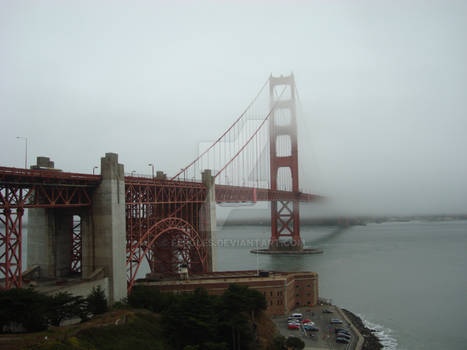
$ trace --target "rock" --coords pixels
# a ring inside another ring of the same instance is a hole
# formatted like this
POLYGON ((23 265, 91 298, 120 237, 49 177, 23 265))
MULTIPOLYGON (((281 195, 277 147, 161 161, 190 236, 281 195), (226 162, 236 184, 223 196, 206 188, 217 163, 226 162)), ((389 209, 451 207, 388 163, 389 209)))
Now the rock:
POLYGON ((370 329, 364 326, 363 321, 357 316, 351 312, 345 309, 342 309, 345 314, 359 331, 364 338, 364 342, 361 350, 379 350, 383 348, 383 345, 379 341, 379 339, 372 333, 376 330, 370 329))

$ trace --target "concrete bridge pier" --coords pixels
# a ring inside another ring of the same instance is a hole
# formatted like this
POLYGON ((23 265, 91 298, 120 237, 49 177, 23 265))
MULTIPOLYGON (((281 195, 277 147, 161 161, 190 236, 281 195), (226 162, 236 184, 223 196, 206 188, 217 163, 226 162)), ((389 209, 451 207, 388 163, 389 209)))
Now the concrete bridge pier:
POLYGON ((216 209, 215 186, 215 179, 211 174, 211 169, 206 169, 202 174, 202 181, 207 189, 207 195, 205 201, 201 207, 199 217, 200 215, 200 233, 203 240, 207 247, 208 256, 207 259, 207 271, 217 271, 217 243, 216 209))
POLYGON ((114 153, 106 153, 105 157, 101 158, 101 171, 102 181, 93 194, 91 212, 92 218, 82 235, 83 239, 82 259, 83 263, 83 277, 86 278, 96 270, 100 268, 104 268, 104 275, 109 278, 109 301, 119 301, 127 296, 126 255, 125 192, 124 166, 118 163, 118 155, 114 153))
POLYGON ((40 268, 40 278, 48 278, 52 279, 64 277, 70 274, 71 256, 71 238, 73 211, 68 209, 33 208, 28 210, 28 229, 27 252, 27 260, 28 266, 38 265, 40 268))
POLYGON ((29 217, 27 247, 27 259, 28 267, 39 265, 39 278, 57 279, 69 276, 71 271, 73 216, 78 215, 81 221, 81 263, 82 279, 94 278, 97 270, 103 270, 104 277, 108 279, 108 288, 107 292, 110 302, 119 301, 127 296, 126 257, 125 194, 124 168, 122 164, 118 164, 118 155, 114 153, 106 153, 105 157, 101 158, 101 169, 102 181, 93 192, 92 199, 92 207, 80 208, 39 208, 29 209, 29 217))

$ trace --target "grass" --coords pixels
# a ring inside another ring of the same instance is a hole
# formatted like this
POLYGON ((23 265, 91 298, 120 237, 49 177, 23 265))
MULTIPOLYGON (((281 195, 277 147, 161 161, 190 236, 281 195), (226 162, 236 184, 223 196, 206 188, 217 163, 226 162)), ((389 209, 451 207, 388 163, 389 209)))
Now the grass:
POLYGON ((9 334, 0 337, 0 349, 5 350, 107 350, 139 349, 160 350, 168 348, 163 339, 159 315, 143 310, 116 310, 96 317, 85 323, 64 327, 51 327, 46 331, 38 333, 20 334, 15 335, 9 334))

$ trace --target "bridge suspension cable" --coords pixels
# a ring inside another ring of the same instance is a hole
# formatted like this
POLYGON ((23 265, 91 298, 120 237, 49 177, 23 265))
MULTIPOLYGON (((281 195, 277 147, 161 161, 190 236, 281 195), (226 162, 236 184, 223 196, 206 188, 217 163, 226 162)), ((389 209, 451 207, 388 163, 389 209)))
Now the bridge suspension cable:
POLYGON ((186 178, 186 174, 191 168, 195 168, 196 163, 200 161, 203 157, 224 139, 244 118, 261 95, 268 83, 268 80, 266 80, 254 98, 246 108, 227 130, 205 150, 201 152, 199 156, 186 166, 180 170, 177 174, 170 179, 171 180, 178 178, 182 175, 185 175, 184 178, 186 178))
MULTIPOLYGON (((268 79, 245 110, 221 136, 209 145, 200 145, 200 155, 175 175, 172 179, 191 180, 199 179, 201 172, 207 169, 211 169, 212 174, 215 178, 216 184, 223 185, 260 188, 270 188, 269 146, 270 132, 268 122, 272 113, 280 114, 280 100, 286 89, 285 87, 274 99, 274 103, 270 103, 268 94, 263 94, 268 83, 268 79)), ((287 143, 279 140, 278 147, 279 152, 286 153, 287 143)), ((273 125, 273 129, 276 134, 280 126, 273 125)), ((285 185, 280 189, 287 189, 285 185)))

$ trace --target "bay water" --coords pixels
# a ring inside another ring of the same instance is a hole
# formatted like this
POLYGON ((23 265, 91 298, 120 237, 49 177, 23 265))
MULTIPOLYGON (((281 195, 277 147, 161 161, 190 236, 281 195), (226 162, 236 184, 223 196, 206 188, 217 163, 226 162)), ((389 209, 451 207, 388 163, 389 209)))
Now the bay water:
POLYGON ((419 349, 467 349, 467 221, 412 221, 408 222, 390 222, 345 228, 301 226, 301 235, 307 247, 321 248, 324 254, 308 255, 258 255, 250 253, 251 248, 265 247, 270 236, 270 228, 266 226, 224 226, 219 228, 218 270, 230 270, 255 269, 283 271, 315 271, 319 273, 319 289, 321 297, 330 298, 334 304, 348 309, 361 317, 370 328, 375 328, 386 349, 414 350, 419 349))

